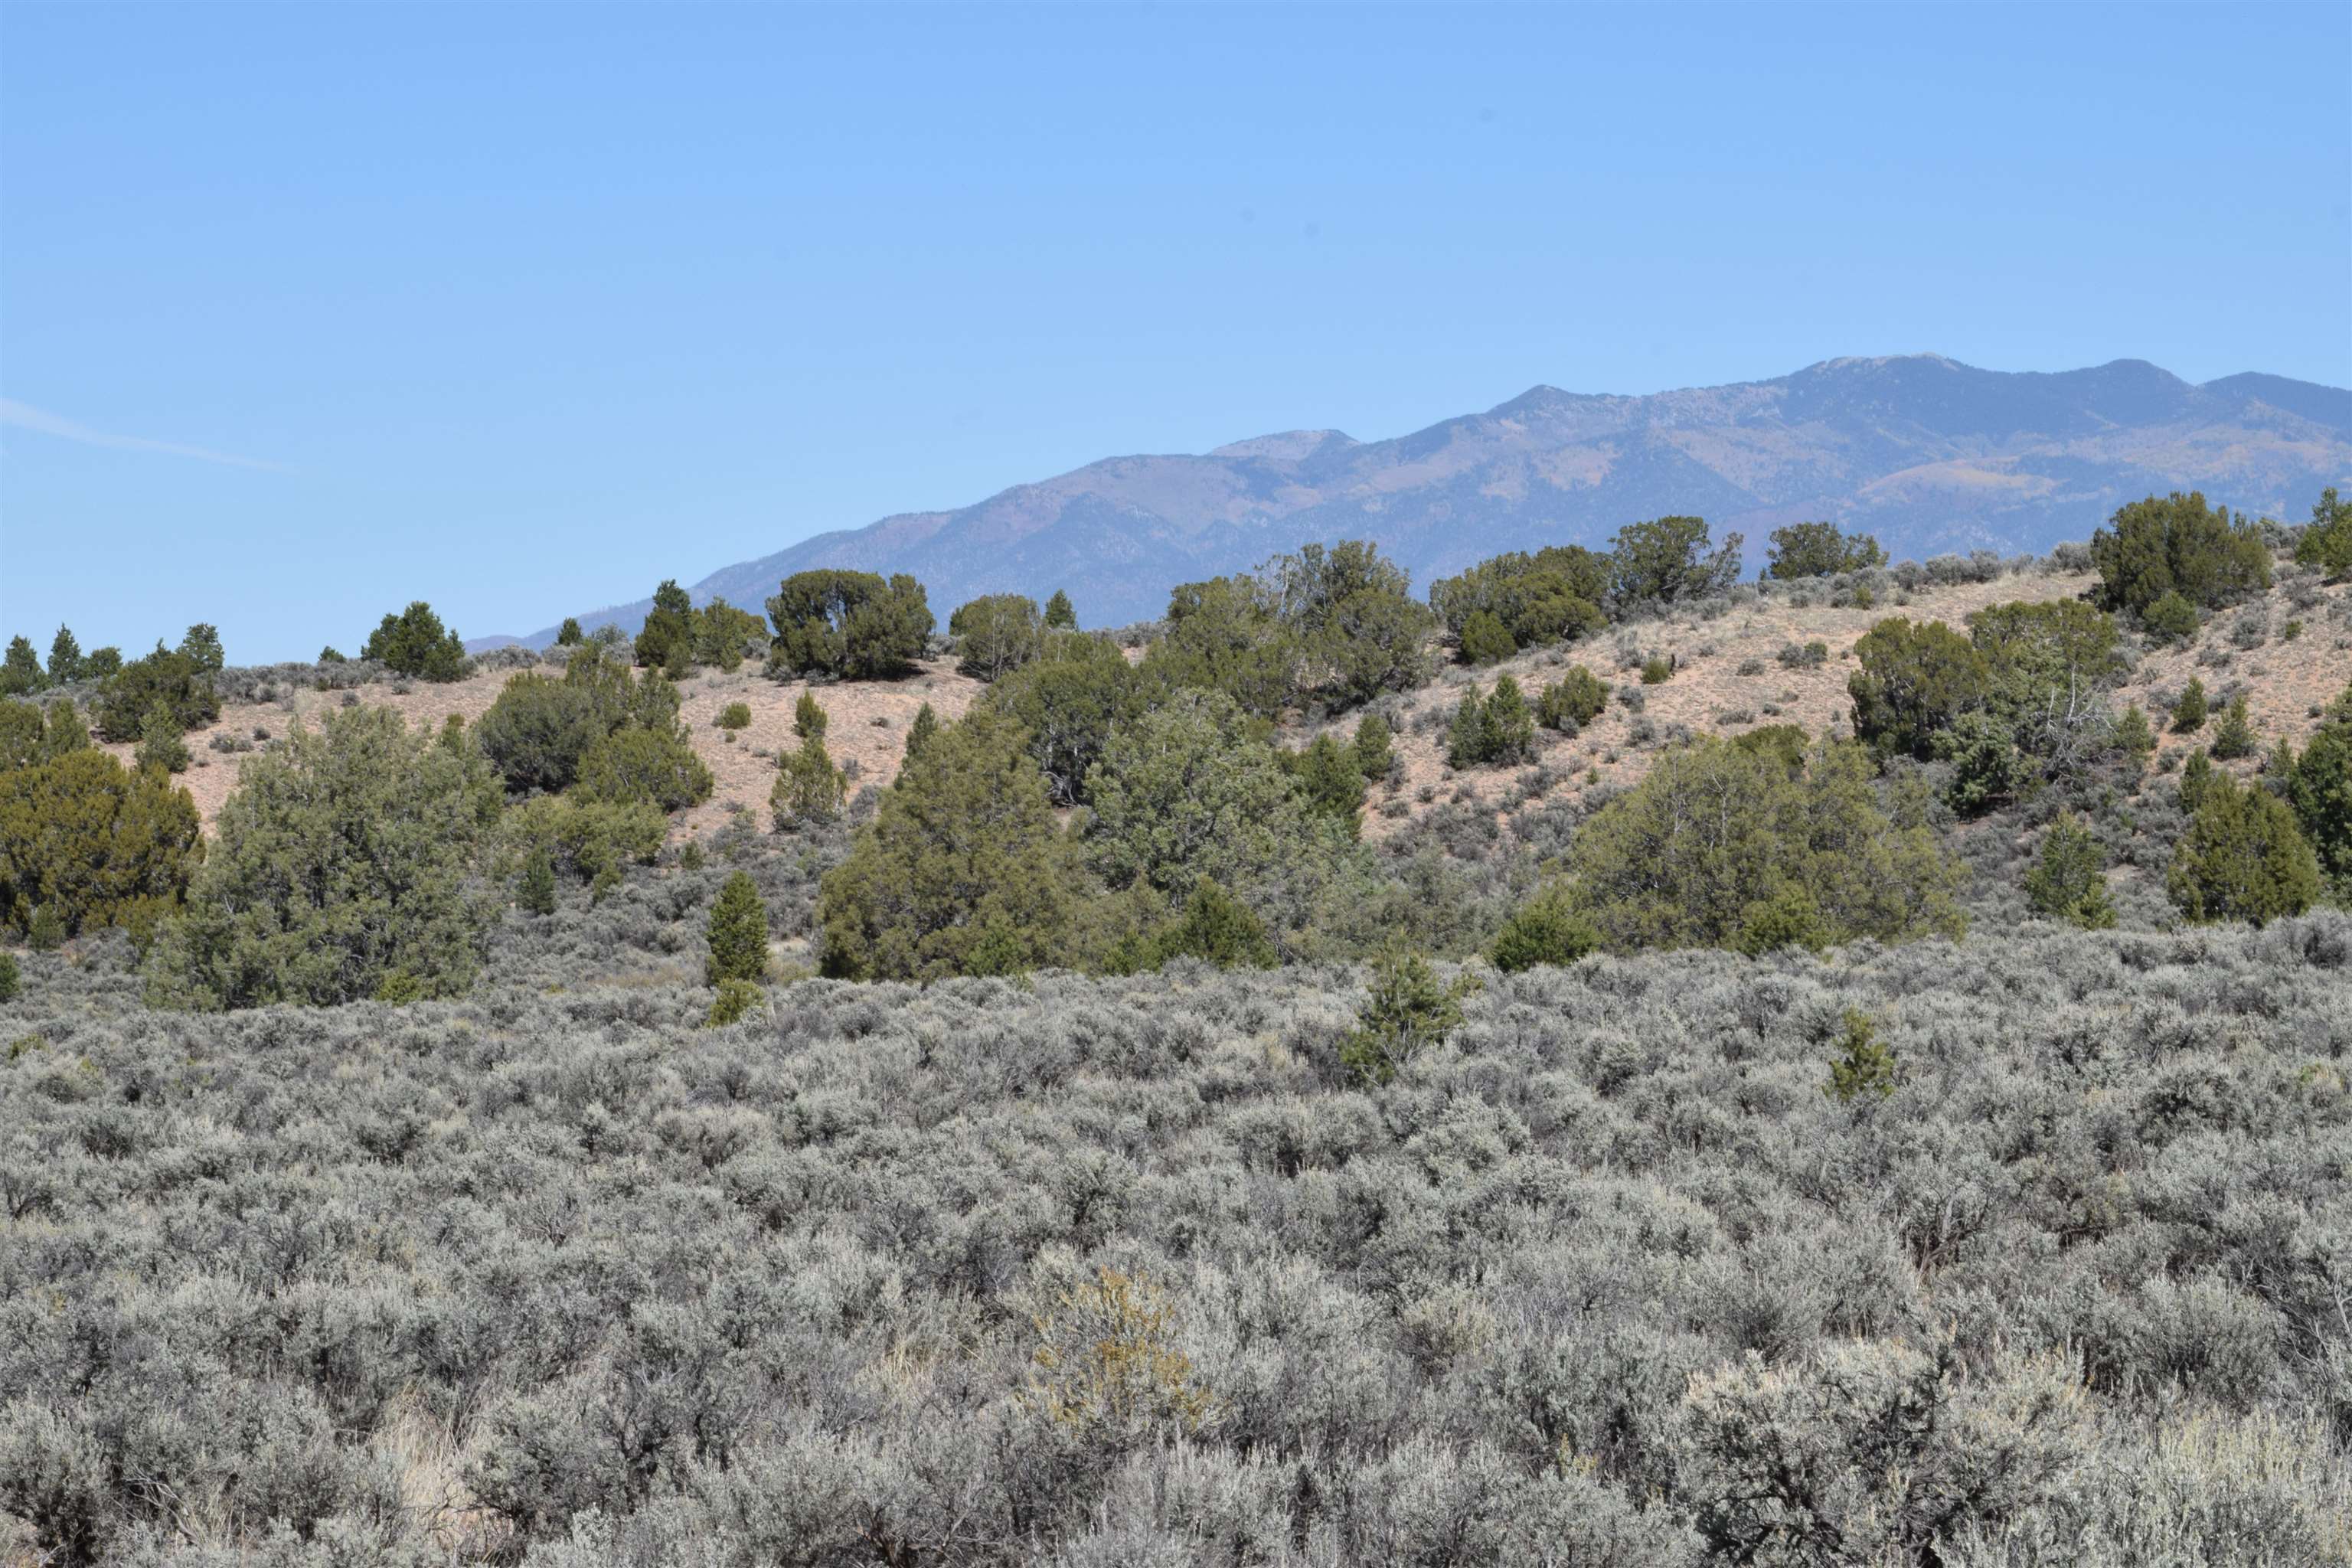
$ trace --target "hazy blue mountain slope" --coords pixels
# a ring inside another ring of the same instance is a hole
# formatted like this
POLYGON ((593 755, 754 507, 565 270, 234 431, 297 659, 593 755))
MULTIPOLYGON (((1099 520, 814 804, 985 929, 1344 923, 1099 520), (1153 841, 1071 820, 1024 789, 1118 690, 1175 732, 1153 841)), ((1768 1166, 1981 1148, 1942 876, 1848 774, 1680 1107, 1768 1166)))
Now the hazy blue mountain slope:
MULTIPOLYGON (((2086 536, 2121 503, 2148 493, 2189 488, 2245 511, 2299 521, 2325 484, 2352 485, 2352 392, 2252 373, 2195 385, 2138 360, 2056 374, 1988 372, 1933 355, 1827 361, 1776 380, 1635 396, 1573 394, 1541 385, 1495 407, 1394 438, 1364 443, 1330 430, 1297 430, 1237 442, 1206 455, 1117 457, 950 511, 901 514, 719 570, 691 585, 698 601, 715 595, 756 610, 789 573, 820 566, 912 573, 925 582, 939 616, 980 593, 1069 591, 1087 625, 1113 625, 1158 616, 1171 584, 1242 568, 1312 539, 1370 537, 1412 570, 1417 585, 1498 551, 1568 541, 1601 546, 1622 522, 1674 512, 1703 514, 1721 532, 1743 531, 1758 562, 1767 531, 1790 521, 1822 517, 1876 533, 1896 559, 1983 548, 2021 552, 2086 536)), ((649 605, 640 600, 581 616, 634 629, 649 605)), ((553 626, 522 640, 543 645, 553 626)))

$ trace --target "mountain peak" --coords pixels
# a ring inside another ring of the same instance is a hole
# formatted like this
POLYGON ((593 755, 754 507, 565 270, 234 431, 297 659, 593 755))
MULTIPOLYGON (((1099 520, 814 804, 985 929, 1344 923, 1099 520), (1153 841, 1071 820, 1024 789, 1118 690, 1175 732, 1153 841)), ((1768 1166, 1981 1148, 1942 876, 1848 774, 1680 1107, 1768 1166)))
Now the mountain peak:
POLYGON ((2205 383, 2199 390, 2235 400, 2257 402, 2348 436, 2352 436, 2352 391, 2260 373, 2246 372, 2205 383))
POLYGON ((1255 458, 1272 461, 1298 461, 1331 447, 1347 447, 1360 445, 1343 432, 1334 429, 1301 429, 1269 434, 1230 443, 1213 449, 1206 455, 1212 458, 1235 459, 1255 458))
POLYGON ((1548 384, 1538 384, 1517 396, 1488 410, 1487 417, 1509 418, 1555 410, 1584 402, 1593 395, 1575 394, 1548 384))
POLYGON ((1942 369, 1964 371, 1974 368, 1932 351, 1911 353, 1871 356, 1838 356, 1817 363, 1798 374, 1849 372, 1883 369, 1892 365, 1921 365, 1942 369))

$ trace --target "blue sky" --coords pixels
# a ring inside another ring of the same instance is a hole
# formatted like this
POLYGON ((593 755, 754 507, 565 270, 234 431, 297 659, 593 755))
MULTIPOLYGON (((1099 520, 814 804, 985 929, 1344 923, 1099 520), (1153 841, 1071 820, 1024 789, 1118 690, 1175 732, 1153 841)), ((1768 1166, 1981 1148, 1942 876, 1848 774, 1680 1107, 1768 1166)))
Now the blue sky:
POLYGON ((1932 350, 1997 369, 2056 369, 2141 356, 2198 381, 2246 369, 2352 384, 2352 6, 1379 9, 404 5, 0 5, 0 630, 140 647, 206 618, 240 663, 352 648, 383 610, 425 596, 467 636, 520 630, 891 511, 955 505, 1116 452, 1191 450, 1297 426, 1381 437, 1507 399, 1536 383, 1622 393, 1772 376, 1832 355, 1932 350))

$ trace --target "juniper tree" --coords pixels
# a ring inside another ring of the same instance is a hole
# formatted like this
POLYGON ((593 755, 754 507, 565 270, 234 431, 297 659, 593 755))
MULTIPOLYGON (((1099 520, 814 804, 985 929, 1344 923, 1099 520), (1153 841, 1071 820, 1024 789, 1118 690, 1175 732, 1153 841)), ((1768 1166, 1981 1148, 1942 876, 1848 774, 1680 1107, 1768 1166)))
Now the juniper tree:
POLYGON ((1819 954, 1836 939, 1837 933, 1824 915, 1812 891, 1803 884, 1783 881, 1769 887, 1763 895, 1744 907, 1738 928, 1729 937, 1729 946, 1750 959, 1791 949, 1801 949, 1819 954))
POLYGON ((1498 932, 1487 954, 1497 970, 1510 974, 1540 965, 1565 965, 1573 963, 1601 947, 1601 934, 1589 920, 1578 913, 1563 890, 1555 886, 1539 891, 1511 914, 1498 932))
POLYGON ((394 672, 437 682, 456 681, 465 674, 466 658, 461 639, 454 628, 446 628, 426 601, 414 601, 397 615, 387 614, 367 639, 361 657, 380 662, 394 672))
POLYGON ((42 748, 45 756, 55 757, 90 745, 90 734, 71 700, 60 698, 50 701, 46 710, 42 748))
POLYGON ((211 723, 219 716, 220 703, 210 675, 198 669, 187 653, 166 650, 160 643, 152 654, 123 666, 103 682, 93 711, 100 737, 112 742, 135 742, 142 738, 151 715, 159 705, 167 710, 173 724, 183 732, 211 723))
POLYGON ((1466 689, 1447 733, 1446 761, 1457 771, 1483 763, 1493 755, 1493 743, 1487 728, 1486 705, 1475 686, 1466 689))
POLYGON ((1367 1082, 1385 1084, 1414 1056, 1444 1041, 1464 1021, 1459 1001, 1463 987, 1449 988, 1442 984, 1421 953, 1393 945, 1375 962, 1371 983, 1355 1028, 1340 1042, 1339 1060, 1367 1082))
POLYGON ((2214 759, 2223 761, 2238 760, 2254 754, 2259 747, 2259 742, 2252 727, 2245 695, 2240 694, 2224 710, 2221 719, 2216 726, 2210 747, 2214 759))
POLYGON ((2333 704, 2303 752, 2281 771, 2285 795, 2314 849, 2324 875, 2332 882, 2339 900, 2352 901, 2352 685, 2333 704))
POLYGON ((1600 604, 1608 597, 1609 559, 1580 546, 1549 546, 1533 552, 1510 552, 1482 561, 1456 575, 1432 583, 1428 602, 1447 632, 1465 643, 1466 659, 1470 621, 1482 614, 1491 616, 1517 648, 1570 640, 1598 629, 1607 621, 1600 604))
POLYGON ((1874 1020, 1858 1009, 1849 1008, 1842 1015, 1838 1056, 1831 1061, 1831 1080, 1824 1088, 1824 1094, 1842 1103, 1849 1103, 1863 1095, 1871 1093, 1883 1098, 1892 1094, 1895 1086, 1895 1058, 1890 1048, 1878 1038, 1874 1020))
POLYGON ((492 909, 473 889, 496 829, 500 796, 495 773, 478 753, 446 750, 389 707, 362 706, 331 711, 318 731, 298 725, 280 745, 248 760, 218 819, 215 842, 191 888, 185 914, 164 928, 149 969, 150 996, 161 1005, 210 1011, 288 1002, 331 1006, 378 995, 448 996, 468 989, 477 972, 492 909))
POLYGON ((1057 588, 1047 602, 1044 613, 1044 625, 1049 630, 1074 630, 1077 628, 1077 620, 1072 602, 1065 591, 1057 588))
POLYGON ((0 773, 0 922, 24 931, 44 910, 55 915, 63 934, 152 919, 152 911, 176 905, 204 853, 197 808, 185 789, 173 784, 159 772, 127 769, 109 752, 84 747, 0 773))
POLYGON ((527 866, 533 855, 546 852, 558 873, 588 882, 598 901, 619 886, 625 864, 652 864, 666 838, 669 823, 660 808, 645 800, 590 801, 575 794, 534 796, 509 808, 499 821, 498 836, 505 864, 527 866))
POLYGON ((49 680, 42 669, 37 655, 30 640, 21 634, 10 639, 4 658, 0 658, 0 695, 21 696, 43 689, 49 680))
POLYGON ((560 677, 527 670, 510 677, 496 701, 470 729, 477 744, 515 792, 566 790, 576 781, 588 752, 604 739, 624 729, 675 731, 680 702, 677 687, 652 669, 633 679, 626 661, 592 643, 576 650, 560 677))
POLYGON ((730 978, 717 982, 717 994, 704 1020, 705 1027, 723 1027, 739 1022, 761 1004, 763 994, 759 984, 751 981, 730 978))
POLYGON ((2033 866, 2027 872, 2024 884, 2030 908, 2089 931, 2114 926, 2116 915, 2106 889, 2103 855, 2096 840, 2078 818, 2062 813, 2048 828, 2033 866))
POLYGON ((1089 781, 1094 813, 1087 827, 1087 846, 1094 864, 1112 889, 1140 881, 1169 899, 1187 900, 1200 880, 1212 879, 1256 908, 1269 888, 1307 856, 1314 830, 1276 756, 1239 705, 1220 691, 1182 691, 1113 734, 1089 781))
POLYGON ((1885 552, 1874 537, 1864 533, 1844 534, 1831 521, 1808 521, 1775 530, 1769 534, 1766 574, 1773 578, 1786 580, 1832 575, 1875 568, 1885 563, 1885 552))
POLYGON ((1493 664, 1511 657, 1517 650, 1516 643, 1499 618, 1490 611, 1479 610, 1469 617, 1461 632, 1460 649, 1464 662, 1475 665, 1493 664))
POLYGON ((1538 720, 1548 728, 1572 734, 1599 716, 1609 700, 1606 684, 1581 664, 1571 666, 1559 681, 1547 686, 1538 699, 1538 720))
POLYGON ((2242 920, 2256 925, 2306 910, 2323 893, 2318 863, 2310 843, 2304 837, 2292 807, 2264 789, 2241 787, 2229 773, 2216 770, 2203 790, 2187 831, 2177 845, 2166 888, 2176 906, 2191 921, 2242 920))
POLYGON ((29 766, 44 760, 46 724, 42 710, 31 702, 0 699, 0 770, 29 766))
POLYGON ((2115 721, 2110 735, 2110 743, 2116 751, 2137 763, 2142 763, 2156 748, 2157 739, 2146 713, 2137 703, 2127 707, 2115 721))
POLYGON ((768 642, 767 624, 761 616, 729 604, 723 597, 714 595, 710 602, 690 616, 693 630, 691 644, 694 658, 729 673, 740 668, 748 653, 763 651, 768 642))
POLYGON ((1357 766, 1365 781, 1376 781, 1386 776, 1390 770, 1393 757, 1391 727, 1378 712, 1366 714, 1358 725, 1350 747, 1357 766))
POLYGON ((713 905, 707 925, 706 982, 717 986, 730 981, 758 983, 765 977, 768 961, 769 921, 767 912, 755 884, 748 873, 738 869, 728 878, 713 905))
POLYGON ((816 700, 812 690, 803 689, 797 700, 793 712, 793 728, 795 736, 803 740, 814 739, 822 742, 827 731, 829 718, 827 712, 816 700))
POLYGON ((135 762, 143 769, 156 769, 167 773, 184 773, 191 764, 192 757, 168 707, 159 703, 150 710, 134 753, 135 762))
POLYGON ((817 907, 823 973, 836 978, 926 980, 958 974, 1005 974, 1067 960, 1082 888, 1072 846, 1061 832, 1020 728, 983 707, 938 733, 883 794, 875 823, 860 833, 847 858, 822 880, 817 907))
POLYGON ((2095 531, 2088 548, 2101 580, 2098 595, 2107 608, 2144 612, 2168 592, 2177 592, 2192 605, 2210 608, 2239 600, 2269 586, 2269 550, 2259 529, 2242 517, 2232 517, 2226 508, 2209 508, 2201 493, 2174 493, 2164 499, 2151 497, 2119 508, 2106 526, 2095 531))
POLYGON ((1990 713, 1979 711, 1962 715, 1952 727, 1936 736, 1936 755, 1952 763, 1953 773, 1945 797, 1956 814, 1964 816, 1978 816, 2014 798, 2026 783, 2026 771, 2009 728, 1990 713))
POLYGON ((650 607, 634 641, 634 660, 639 667, 671 670, 673 666, 680 667, 678 673, 690 668, 694 655, 696 629, 690 595, 673 579, 666 579, 657 586, 650 607))
POLYGON ((1853 743, 1824 742, 1794 761, 1780 750, 1707 738, 1665 751, 1639 784, 1596 812, 1570 844, 1567 858, 1575 901, 1612 948, 1735 945, 1747 923, 1791 889, 1801 890, 1817 913, 1823 940, 1841 942, 1866 935, 1884 941, 1961 930, 1965 921, 1950 896, 1962 872, 1939 851, 1915 803, 1898 794, 1883 806, 1867 754, 1853 743))
POLYGON ((904 760, 910 761, 919 755, 936 735, 940 727, 936 713, 929 702, 925 701, 919 708, 908 726, 903 748, 904 760))
POLYGON ((46 710, 28 702, 0 699, 0 770, 33 766, 89 745, 89 735, 72 703, 62 699, 50 701, 46 710))
POLYGON ((708 800, 714 787, 713 776, 675 724, 653 728, 624 727, 592 743, 582 756, 574 789, 584 800, 611 803, 646 801, 668 813, 708 800))
POLYGON ((68 626, 61 623, 53 639, 48 659, 47 675, 52 683, 62 683, 80 679, 84 671, 83 658, 78 641, 68 626))
POLYGON ((1612 537, 1610 559, 1610 603, 1613 612, 1646 603, 1676 603, 1720 593, 1737 580, 1741 562, 1742 535, 1727 534, 1721 547, 1710 550, 1709 530, 1702 518, 1672 516, 1625 525, 1612 537))
POLYGON ((1939 621, 1916 625, 1900 616, 1881 620, 1853 646, 1859 668, 1848 679, 1855 736, 1884 752, 1900 752, 1925 759, 1931 754, 1936 735, 1987 700, 1992 675, 1983 653, 1972 642, 1939 621))
POLYGON ((887 581, 873 573, 820 570, 797 574, 784 581, 765 605, 774 630, 769 662, 772 672, 794 677, 821 672, 847 679, 881 679, 897 675, 922 653, 935 623, 921 584, 909 575, 897 574, 887 581))
POLYGON ((2210 755, 2204 748, 2198 748, 2185 759, 2177 788, 2179 804, 2183 811, 2193 814, 2202 803, 2214 773, 2210 755))
POLYGON ((2208 700, 2201 679, 2192 676, 2173 708, 2171 727, 2176 733, 2191 733, 2203 726, 2208 715, 2208 700))
POLYGON ((1328 733, 1322 734, 1291 763, 1294 780, 1300 800, 1310 810, 1340 821, 1351 837, 1358 834, 1366 785, 1365 775, 1351 749, 1342 747, 1328 733))
POLYGON ((176 651, 187 658, 197 671, 209 674, 220 671, 226 665, 225 652, 216 628, 210 624, 199 623, 188 627, 176 651))
POLYGON ((961 605, 950 616, 949 633, 958 640, 959 669, 982 681, 993 681, 1036 657, 1042 647, 1045 627, 1034 601, 1018 594, 987 595, 961 605))
POLYGON ((773 826, 780 832, 831 822, 840 815, 846 795, 846 779, 827 751, 820 731, 806 736, 797 749, 779 759, 779 775, 772 786, 770 801, 773 826))
POLYGON ((1423 647, 1431 615, 1409 595, 1409 577, 1400 566, 1381 558, 1377 546, 1366 541, 1342 541, 1330 545, 1308 544, 1293 553, 1276 556, 1259 568, 1259 577, 1271 599, 1278 626, 1296 644, 1299 657, 1293 680, 1295 696, 1342 708, 1365 703, 1382 692, 1412 689, 1427 677, 1423 647))
POLYGON ((2056 771, 2073 765, 2106 736, 2107 721, 2102 694, 2123 668, 2119 629, 2111 616, 2078 600, 2016 601, 1990 606, 1969 616, 1971 640, 1983 657, 1986 679, 1983 700, 1985 710, 2006 727, 2020 750, 2056 771))
POLYGON ((1486 705, 1485 728, 1488 761, 1503 765, 1512 765, 1531 760, 1534 751, 1535 723, 1517 680, 1509 675, 1501 676, 1486 705))
POLYGON ((1073 805, 1087 802, 1087 779, 1114 733, 1141 715, 1160 678, 1129 662, 1118 647, 1106 637, 1062 632, 1047 638, 1040 657, 990 686, 982 700, 989 709, 1012 720, 1025 733, 1030 752, 1045 777, 1051 796, 1057 805, 1073 805))
POLYGON ((1201 881, 1183 905, 1181 914, 1135 946, 1130 952, 1114 953, 1111 969, 1154 970, 1180 956, 1194 957, 1223 968, 1274 968, 1279 958, 1263 921, 1211 879, 1201 881))
POLYGON ((2194 637, 2199 628, 2200 621, 2196 606, 2176 590, 2168 589, 2141 611, 2141 625, 2150 635, 2174 641, 2183 641, 2194 637))
POLYGON ((551 851, 544 847, 533 850, 527 858, 518 888, 517 903, 527 912, 542 917, 552 915, 557 908, 557 884, 551 851))
POLYGON ((2312 518, 2296 547, 2294 558, 2299 564, 2315 567, 2329 578, 2341 578, 2352 573, 2352 504, 2339 500, 2336 489, 2329 486, 2314 507, 2312 518))

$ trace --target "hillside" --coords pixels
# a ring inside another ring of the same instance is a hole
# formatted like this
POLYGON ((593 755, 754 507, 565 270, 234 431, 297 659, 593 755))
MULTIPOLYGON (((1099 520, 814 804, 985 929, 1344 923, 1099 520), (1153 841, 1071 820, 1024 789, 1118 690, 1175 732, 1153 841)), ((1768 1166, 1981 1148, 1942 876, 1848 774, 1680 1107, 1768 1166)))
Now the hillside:
MULTIPOLYGON (((1435 791, 1437 800, 1493 806, 1515 791, 1524 793, 1538 769, 1569 798, 1589 791, 1602 797, 1638 780, 1659 742, 1679 732, 1736 734, 1767 724, 1797 724, 1811 733, 1853 731, 1847 679, 1853 670, 1853 646, 1879 621, 1891 614, 1961 627, 1969 615, 1994 604, 2081 597, 2097 580, 2091 574, 2030 574, 1922 590, 1871 607, 1755 599, 1714 619, 1685 613, 1573 647, 1531 651, 1486 669, 1449 668, 1434 682, 1395 700, 1403 779, 1367 817, 1367 835, 1384 837, 1432 809, 1422 792, 1435 791), (1488 690, 1507 673, 1530 691, 1558 679, 1564 667, 1580 661, 1618 689, 1640 693, 1639 713, 1617 700, 1573 740, 1539 731, 1536 769, 1452 771, 1444 763, 1445 721, 1470 686, 1488 690), (1678 667, 1671 681, 1641 687, 1638 664, 1653 654, 1667 655, 1678 667), (1817 641, 1826 646, 1827 658, 1818 666, 1785 666, 1780 651, 1817 641)), ((2191 676, 2200 676, 2219 703, 2242 691, 2255 732, 2302 744, 2317 724, 2319 711, 2352 681, 2352 583, 2319 587, 2316 605, 2296 610, 2283 586, 2219 620, 2196 642, 2145 652, 2112 699, 2116 710, 2135 702, 2159 721, 2155 768, 2209 742, 2210 734, 2181 735, 2161 730, 2159 718, 2191 676), (2242 622, 2266 629, 2250 647, 2233 647, 2227 629, 2242 622), (2280 635, 2292 620, 2305 626, 2291 641, 2280 635)))
MULTIPOLYGON (((900 514, 711 573, 691 586, 698 603, 715 595, 756 611, 790 573, 821 567, 913 574, 925 583, 940 616, 981 593, 1070 591, 1087 626, 1118 626, 1157 616, 1172 584, 1241 570, 1310 539, 1370 538, 1423 584, 1499 552, 1564 542, 1600 545, 1623 522, 1676 512, 1706 515, 1717 533, 1745 532, 1753 561, 1772 527, 1818 518, 1876 535, 1898 560, 1985 549, 2018 554, 2086 537, 2125 500, 2197 488, 2218 504, 2294 521, 2324 485, 2352 485, 2352 392, 2251 373, 2194 385, 2138 360, 2057 374, 1988 372, 1935 355, 1831 360, 1774 380, 1636 396, 1575 394, 1540 385, 1492 408, 1391 439, 1362 442, 1333 430, 1295 431, 1236 442, 1206 454, 1114 458, 950 511, 900 514)), ((648 601, 581 613, 583 624, 636 627, 648 601)), ((520 641, 544 647, 556 634, 553 623, 520 641)))
MULTIPOLYGON (((2088 574, 2030 572, 1970 583, 1924 586, 1866 608, 1787 592, 1762 597, 1750 589, 1720 615, 1689 610, 1565 647, 1534 650, 1483 670, 1445 664, 1428 684, 1380 703, 1395 726, 1402 768, 1395 784, 1376 788, 1366 810, 1366 837, 1386 838, 1444 805, 1475 805, 1492 812, 1538 778, 1563 799, 1601 798, 1638 780, 1659 743, 1679 732, 1735 734, 1766 724, 1798 724, 1812 733, 1850 729, 1851 647, 1877 621, 1892 614, 1960 626, 1970 613, 1995 603, 2080 597, 2096 580, 2088 574), (1444 763, 1444 724, 1469 686, 1488 689, 1506 673, 1531 691, 1581 662, 1618 689, 1640 692, 1640 712, 1616 700, 1574 740, 1539 731, 1538 763, 1524 770, 1477 769, 1457 775, 1444 763), (1637 667, 1651 654, 1668 655, 1679 667, 1672 681, 1642 688, 1637 667), (1818 667, 1784 667, 1778 654, 1819 640, 1828 654, 1818 667)), ((887 785, 898 769, 906 727, 927 701, 944 721, 961 717, 985 688, 938 658, 899 681, 820 684, 770 679, 751 665, 730 674, 704 668, 682 682, 681 718, 718 783, 712 799, 673 818, 674 838, 708 835, 747 808, 763 824, 777 755, 793 746, 792 712, 803 691, 814 690, 832 718, 827 741, 857 787, 887 785), (751 707, 753 722, 735 739, 715 726, 720 709, 738 700, 751 707)), ((2256 732, 2302 742, 2316 724, 2315 711, 2352 680, 2352 583, 2304 589, 2317 601, 2297 609, 2284 585, 2217 620, 2198 641, 2142 657, 2115 699, 2156 712, 2196 673, 2221 702, 2243 687, 2256 732), (2227 630, 2242 622, 2269 628, 2252 647, 2232 647, 2227 630), (2291 642, 2279 634, 2296 619, 2308 629, 2291 642)), ((249 752, 223 752, 212 742, 281 731, 296 714, 314 721, 345 696, 288 685, 269 701, 229 703, 215 724, 188 733, 196 765, 183 777, 209 826, 249 752)), ((499 668, 450 684, 375 682, 349 693, 356 701, 394 707, 416 723, 480 716, 513 672, 499 668)), ((2206 739, 2163 733, 2159 750, 2188 751, 2206 739)), ((1293 727, 1284 742, 1302 745, 1315 731, 1293 727)), ((128 762, 134 748, 126 742, 107 748, 128 762)))

